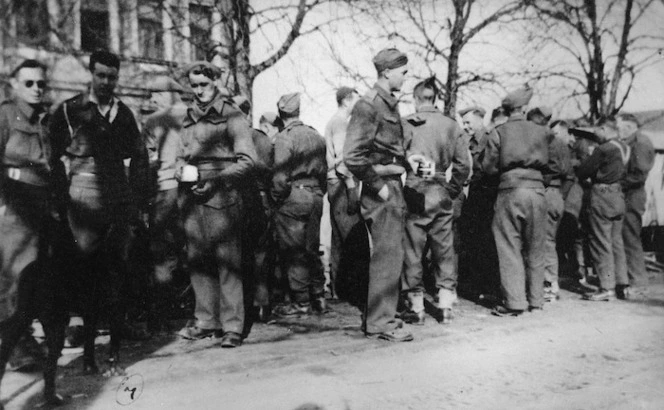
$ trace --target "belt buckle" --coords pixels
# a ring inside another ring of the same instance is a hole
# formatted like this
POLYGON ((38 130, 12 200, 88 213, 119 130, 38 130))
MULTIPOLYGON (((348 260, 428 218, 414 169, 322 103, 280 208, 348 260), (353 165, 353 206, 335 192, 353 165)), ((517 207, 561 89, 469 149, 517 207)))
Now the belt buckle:
POLYGON ((17 180, 17 181, 20 180, 21 172, 22 171, 18 168, 8 168, 7 173, 7 174, 10 179, 17 180))

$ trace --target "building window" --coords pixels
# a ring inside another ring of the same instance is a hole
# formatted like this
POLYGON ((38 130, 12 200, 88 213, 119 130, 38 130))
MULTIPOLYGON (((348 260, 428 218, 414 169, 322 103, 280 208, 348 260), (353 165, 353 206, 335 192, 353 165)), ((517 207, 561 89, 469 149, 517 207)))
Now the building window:
POLYGON ((18 41, 22 43, 34 46, 43 46, 48 45, 49 33, 49 16, 47 2, 42 0, 24 0, 20 2, 14 2, 16 21, 16 32, 18 41))
POLYGON ((190 14, 189 24, 190 28, 191 58, 194 60, 205 60, 210 43, 212 20, 212 15, 210 7, 194 4, 190 4, 189 10, 190 14))
POLYGON ((142 0, 139 4, 138 15, 139 39, 139 51, 141 56, 146 58, 163 59, 164 55, 163 29, 161 15, 161 1, 142 0))
POLYGON ((107 5, 105 0, 82 0, 81 5, 81 48, 85 51, 91 52, 100 49, 105 49, 109 47, 109 14, 107 5))

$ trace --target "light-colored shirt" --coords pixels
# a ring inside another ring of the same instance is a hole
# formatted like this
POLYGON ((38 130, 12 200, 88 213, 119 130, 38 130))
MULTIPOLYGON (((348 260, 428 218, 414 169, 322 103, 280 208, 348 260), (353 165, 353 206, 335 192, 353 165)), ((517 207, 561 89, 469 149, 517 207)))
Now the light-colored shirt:
POLYGON ((340 108, 332 117, 326 126, 324 135, 326 143, 326 155, 328 171, 327 175, 327 179, 352 178, 352 174, 348 169, 343 161, 343 150, 346 137, 346 131, 350 115, 340 108))
POLYGON ((113 96, 110 101, 108 105, 100 105, 99 101, 95 93, 91 89, 89 96, 89 101, 95 104, 98 110, 103 117, 108 118, 109 123, 112 123, 116 117, 118 112, 118 105, 115 97, 113 96))

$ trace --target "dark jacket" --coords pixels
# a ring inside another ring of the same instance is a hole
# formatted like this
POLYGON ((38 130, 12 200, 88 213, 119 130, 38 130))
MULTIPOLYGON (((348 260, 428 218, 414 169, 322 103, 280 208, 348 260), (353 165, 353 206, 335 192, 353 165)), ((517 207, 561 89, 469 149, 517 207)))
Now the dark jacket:
POLYGON ((593 150, 593 153, 582 162, 578 167, 576 171, 577 175, 580 180, 591 179, 593 184, 613 184, 621 182, 624 177, 626 169, 627 156, 629 155, 628 147, 623 143, 616 139, 605 142, 593 150))
POLYGON ((655 152, 654 147, 651 140, 646 136, 638 131, 623 141, 630 147, 631 152, 629 161, 627 165, 626 175, 623 181, 623 188, 626 190, 638 189, 643 187, 650 171, 654 164, 655 152))

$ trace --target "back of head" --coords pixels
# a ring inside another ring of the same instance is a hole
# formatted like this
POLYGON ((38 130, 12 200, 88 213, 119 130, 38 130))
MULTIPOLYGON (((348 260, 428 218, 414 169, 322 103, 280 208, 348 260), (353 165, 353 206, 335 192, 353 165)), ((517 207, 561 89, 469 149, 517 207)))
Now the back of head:
POLYGON ((357 93, 357 90, 353 88, 345 86, 342 86, 337 90, 336 95, 336 100, 339 107, 341 107, 342 106, 344 101, 350 96, 355 93, 357 93))
POLYGON ((438 88, 436 82, 435 76, 434 76, 420 82, 416 84, 413 91, 413 95, 417 102, 429 104, 433 105, 436 100, 438 92, 438 88))
POLYGON ((97 50, 91 54, 88 67, 91 72, 94 72, 96 62, 105 66, 114 68, 118 70, 120 69, 120 61, 117 55, 105 50, 97 50))

